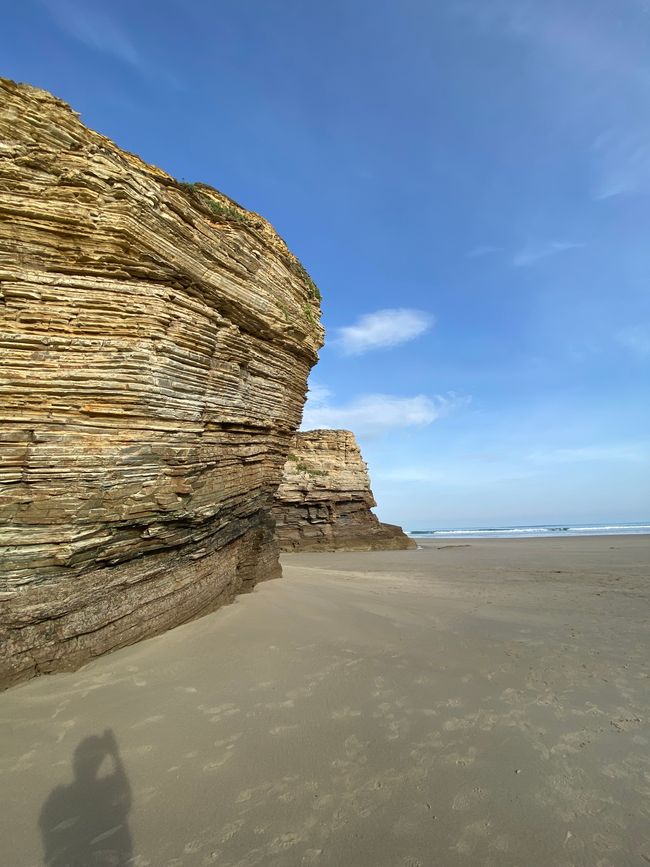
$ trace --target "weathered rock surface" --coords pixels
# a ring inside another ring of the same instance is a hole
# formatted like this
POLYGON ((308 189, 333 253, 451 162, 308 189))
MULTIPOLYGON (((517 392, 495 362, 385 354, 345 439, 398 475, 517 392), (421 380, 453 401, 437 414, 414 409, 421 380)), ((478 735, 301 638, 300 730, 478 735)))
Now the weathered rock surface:
POLYGON ((371 490, 367 468, 353 433, 343 430, 316 430, 296 433, 284 470, 283 480, 276 495, 273 513, 276 521, 276 532, 282 551, 407 549, 416 547, 416 543, 405 534, 400 527, 381 523, 371 510, 376 504, 371 490))
POLYGON ((308 374, 322 340, 317 289, 270 225, 208 186, 182 184, 85 127, 68 105, 41 90, 0 79, 0 684, 7 685, 37 673, 77 665, 92 656, 153 634, 215 608, 238 591, 280 573, 270 511, 294 430, 300 421, 308 374))

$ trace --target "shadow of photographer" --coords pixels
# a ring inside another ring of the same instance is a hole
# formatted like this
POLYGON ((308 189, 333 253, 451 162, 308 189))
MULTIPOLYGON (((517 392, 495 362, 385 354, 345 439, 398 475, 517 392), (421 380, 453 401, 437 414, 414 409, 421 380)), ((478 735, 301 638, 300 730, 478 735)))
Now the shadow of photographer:
POLYGON ((127 820, 131 805, 131 791, 113 731, 108 728, 102 735, 85 738, 76 748, 73 759, 74 780, 68 785, 58 786, 50 793, 41 810, 39 821, 44 851, 44 864, 48 867, 124 867, 133 857, 132 842, 127 820))

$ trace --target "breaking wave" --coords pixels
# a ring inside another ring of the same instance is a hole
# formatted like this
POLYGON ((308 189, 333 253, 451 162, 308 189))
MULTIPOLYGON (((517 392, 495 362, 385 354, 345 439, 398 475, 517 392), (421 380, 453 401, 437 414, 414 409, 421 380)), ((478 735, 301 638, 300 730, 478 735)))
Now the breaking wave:
POLYGON ((650 523, 640 523, 614 524, 569 525, 556 524, 510 527, 500 527, 437 529, 409 531, 409 535, 417 537, 488 538, 507 538, 557 536, 608 535, 625 535, 650 533, 650 523))

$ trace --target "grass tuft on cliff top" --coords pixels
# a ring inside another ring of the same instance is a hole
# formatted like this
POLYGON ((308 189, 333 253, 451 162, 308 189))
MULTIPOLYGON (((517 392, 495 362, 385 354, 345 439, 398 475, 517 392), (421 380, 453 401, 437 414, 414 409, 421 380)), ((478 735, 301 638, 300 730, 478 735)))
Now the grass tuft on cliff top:
MULTIPOLYGON (((204 193, 199 184, 195 182, 178 181, 179 186, 190 195, 198 198, 204 206, 221 219, 244 224, 255 229, 261 228, 263 224, 258 220, 253 219, 248 212, 233 205, 226 204, 204 193)), ((320 303, 322 299, 322 294, 317 286, 301 263, 293 254, 288 251, 291 270, 307 285, 310 297, 320 303)), ((308 319, 314 324, 316 323, 310 310, 308 319)))

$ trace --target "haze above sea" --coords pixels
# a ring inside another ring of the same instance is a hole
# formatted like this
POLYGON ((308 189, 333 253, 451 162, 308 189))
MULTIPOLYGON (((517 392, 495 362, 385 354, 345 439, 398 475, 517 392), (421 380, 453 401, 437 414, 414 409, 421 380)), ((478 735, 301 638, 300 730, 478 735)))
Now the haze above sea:
POLYGON ((466 528, 443 528, 407 531, 409 536, 416 538, 524 538, 578 536, 627 535, 650 534, 650 522, 641 522, 597 524, 593 523, 575 524, 556 524, 498 527, 466 528))

